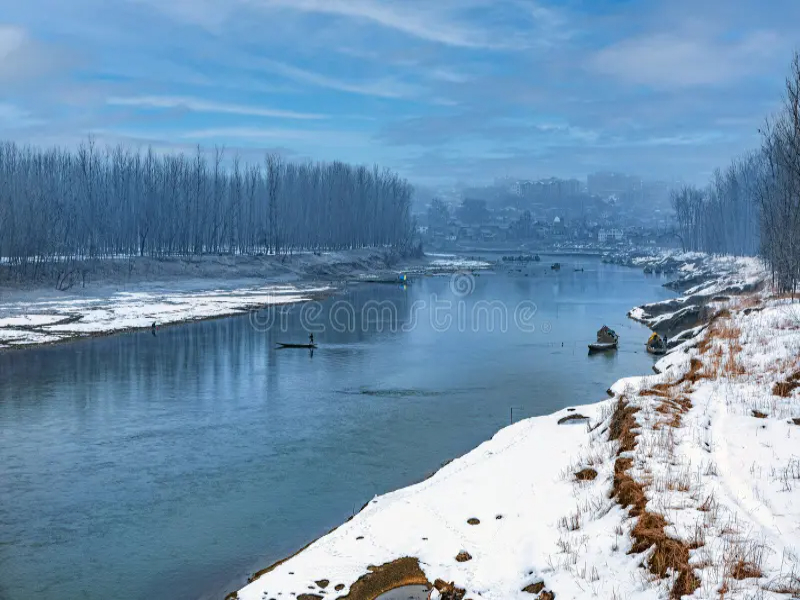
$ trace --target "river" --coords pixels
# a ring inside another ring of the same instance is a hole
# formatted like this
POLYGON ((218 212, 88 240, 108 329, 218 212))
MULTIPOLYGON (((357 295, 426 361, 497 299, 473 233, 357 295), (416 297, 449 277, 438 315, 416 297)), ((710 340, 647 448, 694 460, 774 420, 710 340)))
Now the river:
POLYGON ((295 305, 292 309, 169 327, 156 333, 138 332, 0 354, 0 598, 4 600, 43 599, 134 600, 220 598, 243 583, 246 575, 283 557, 345 520, 375 495, 418 481, 447 461, 470 450, 513 420, 605 398, 605 390, 619 377, 649 372, 654 361, 643 349, 649 331, 624 316, 632 306, 669 297, 661 278, 589 257, 544 257, 521 272, 419 278, 409 285, 359 284, 319 304, 295 305), (587 356, 586 345, 604 322, 621 334, 621 346, 615 354, 587 356), (314 329, 318 350, 275 349, 275 341, 305 341, 309 327, 314 329), (548 269, 553 259, 562 263, 560 272, 548 269))

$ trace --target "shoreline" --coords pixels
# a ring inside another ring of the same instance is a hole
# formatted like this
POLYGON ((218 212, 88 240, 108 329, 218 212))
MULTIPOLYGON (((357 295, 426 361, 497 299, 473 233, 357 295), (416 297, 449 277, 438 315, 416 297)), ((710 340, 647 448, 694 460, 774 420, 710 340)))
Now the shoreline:
MULTIPOLYGON (((752 259, 723 260, 711 257, 703 258, 704 281, 688 289, 689 296, 704 298, 703 308, 714 312, 711 321, 674 340, 670 352, 653 365, 657 375, 638 375, 617 380, 609 389, 610 399, 520 421, 502 429, 473 450, 446 465, 424 481, 374 498, 350 519, 293 554, 257 572, 245 586, 226 597, 245 600, 293 594, 305 600, 322 599, 329 582, 339 597, 374 599, 375 587, 365 586, 365 580, 383 577, 382 592, 406 581, 396 572, 400 562, 414 560, 434 598, 552 598, 550 590, 570 598, 595 597, 601 587, 607 595, 652 597, 696 590, 709 575, 693 566, 698 546, 686 540, 685 524, 668 512, 668 521, 650 505, 684 484, 666 483, 656 486, 646 473, 650 461, 638 449, 658 442, 660 427, 679 428, 690 419, 691 401, 664 399, 667 390, 680 389, 690 396, 699 370, 692 356, 697 345, 708 344, 720 322, 737 314, 750 315, 753 307, 739 307, 759 295, 759 267, 752 259), (652 558, 668 548, 679 548, 681 560, 653 567, 652 558), (577 412, 588 418, 586 428, 557 422, 577 412), (622 592, 613 585, 637 577, 649 583, 622 592), (640 533, 643 521, 659 523, 652 539, 640 533), (529 457, 548 456, 548 465, 538 463, 532 474, 529 457), (636 555, 644 551, 650 556, 649 576, 636 555), (580 560, 597 563, 587 572, 576 567, 580 560), (575 513, 565 514, 564 505, 577 504, 575 513), (621 489, 639 490, 633 501, 621 489), (545 482, 547 498, 536 493, 545 482), (608 547, 618 556, 608 561, 608 547), (453 596, 449 581, 462 595, 453 596), (514 497, 525 497, 524 503, 514 503, 514 497), (519 555, 527 556, 526 564, 519 563, 519 555), (730 294, 722 299, 722 288, 730 294), (662 413, 670 418, 663 424, 662 413)), ((674 310, 672 299, 632 309, 628 316, 647 324, 674 310)), ((676 284, 697 277, 697 261, 685 263, 676 284)))
MULTIPOLYGON (((323 300, 341 292, 350 284, 388 282, 402 273, 413 275, 441 274, 490 268, 490 263, 463 260, 451 255, 449 260, 440 256, 415 259, 400 259, 395 263, 375 249, 307 256, 291 264, 292 276, 265 268, 264 277, 254 278, 250 272, 245 278, 217 276, 184 276, 172 281, 139 281, 135 278, 129 282, 115 284, 113 280, 99 282, 78 290, 61 292, 49 288, 19 289, 5 292, 0 303, 0 352, 20 350, 151 329, 153 321, 160 328, 241 315, 271 307, 323 300)), ((183 261, 169 261, 171 266, 181 265, 183 261)), ((282 269, 289 268, 280 260, 282 269)))

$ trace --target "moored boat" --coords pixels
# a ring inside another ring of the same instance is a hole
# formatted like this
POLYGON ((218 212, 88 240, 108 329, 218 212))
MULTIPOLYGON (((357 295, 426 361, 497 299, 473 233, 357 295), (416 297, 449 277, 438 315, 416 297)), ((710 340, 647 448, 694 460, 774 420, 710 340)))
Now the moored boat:
POLYGON ((604 325, 597 333, 597 341, 588 345, 590 354, 598 352, 602 352, 616 350, 618 346, 619 337, 615 331, 604 325))
POLYGON ((298 348, 313 349, 317 348, 317 344, 313 344, 305 343, 307 344, 297 343, 287 343, 277 342, 277 346, 280 348, 298 348))
POLYGON ((612 342, 608 343, 593 343, 588 345, 589 353, 602 352, 613 350, 617 349, 617 342, 612 342))
POLYGON ((647 352, 656 355, 664 355, 667 351, 667 347, 666 340, 661 338, 658 333, 654 332, 648 340, 646 344, 646 348, 647 352))

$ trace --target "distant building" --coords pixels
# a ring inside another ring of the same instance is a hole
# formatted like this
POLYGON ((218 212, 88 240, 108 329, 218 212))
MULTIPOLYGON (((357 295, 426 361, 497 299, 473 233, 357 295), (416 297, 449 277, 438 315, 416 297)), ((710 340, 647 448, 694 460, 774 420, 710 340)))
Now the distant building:
POLYGON ((616 228, 610 229, 600 229, 598 232, 598 243, 615 242, 621 242, 624 238, 624 233, 622 229, 616 228))
POLYGON ((552 234, 555 236, 561 236, 565 235, 566 231, 565 225, 561 217, 557 216, 553 219, 552 228, 552 234))
POLYGON ((641 193, 642 187, 642 181, 640 178, 619 173, 605 172, 601 172, 588 175, 587 180, 588 190, 591 195, 595 195, 603 197, 614 195, 618 197, 628 196, 634 193, 641 193))

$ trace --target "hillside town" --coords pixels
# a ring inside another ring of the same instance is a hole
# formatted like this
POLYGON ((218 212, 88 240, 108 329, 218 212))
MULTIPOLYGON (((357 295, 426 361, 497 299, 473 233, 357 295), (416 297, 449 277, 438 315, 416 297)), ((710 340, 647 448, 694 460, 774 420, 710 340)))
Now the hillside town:
POLYGON ((667 182, 648 182, 636 177, 619 173, 604 172, 591 174, 585 180, 552 178, 537 180, 501 179, 490 186, 448 190, 431 199, 417 217, 419 235, 428 247, 441 249, 500 244, 509 247, 534 245, 538 247, 605 247, 635 246, 674 247, 678 245, 669 204, 669 192, 675 185, 667 182))

